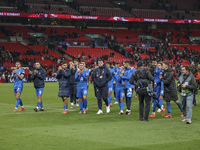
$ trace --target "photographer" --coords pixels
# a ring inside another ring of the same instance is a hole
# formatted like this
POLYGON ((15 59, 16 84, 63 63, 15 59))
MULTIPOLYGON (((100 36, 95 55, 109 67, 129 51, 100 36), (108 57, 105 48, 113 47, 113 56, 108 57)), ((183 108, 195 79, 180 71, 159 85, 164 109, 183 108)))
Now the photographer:
MULTIPOLYGON (((148 118, 150 109, 150 105, 151 97, 146 89, 149 88, 149 84, 151 84, 151 81, 154 81, 154 77, 152 75, 149 70, 145 69, 145 68, 142 61, 138 61, 137 66, 138 70, 133 73, 129 81, 130 84, 132 84, 136 85, 137 91, 139 98, 139 120, 142 121, 143 121, 143 120, 144 98, 145 100, 146 105, 145 108, 145 112, 144 121, 149 121, 148 120, 148 118)), ((153 90, 152 91, 153 93, 153 90)))
POLYGON ((193 91, 197 89, 197 86, 196 81, 194 75, 190 71, 189 66, 183 66, 182 69, 182 74, 179 79, 178 84, 178 86, 180 94, 180 98, 182 103, 183 109, 183 119, 180 121, 185 122, 185 120, 187 124, 191 124, 192 112, 193 96, 193 91), (186 111, 187 108, 187 113, 186 111))

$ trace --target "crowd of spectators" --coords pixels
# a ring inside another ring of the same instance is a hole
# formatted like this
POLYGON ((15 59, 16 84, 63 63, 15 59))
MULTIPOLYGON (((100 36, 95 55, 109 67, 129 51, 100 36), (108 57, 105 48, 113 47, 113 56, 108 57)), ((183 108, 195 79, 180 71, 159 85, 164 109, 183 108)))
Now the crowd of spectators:
POLYGON ((2 64, 6 62, 11 62, 11 63, 17 60, 17 56, 18 58, 20 56, 20 52, 17 52, 16 49, 13 53, 13 51, 10 51, 10 52, 4 48, 4 47, 3 45, 0 49, 0 64, 2 64))

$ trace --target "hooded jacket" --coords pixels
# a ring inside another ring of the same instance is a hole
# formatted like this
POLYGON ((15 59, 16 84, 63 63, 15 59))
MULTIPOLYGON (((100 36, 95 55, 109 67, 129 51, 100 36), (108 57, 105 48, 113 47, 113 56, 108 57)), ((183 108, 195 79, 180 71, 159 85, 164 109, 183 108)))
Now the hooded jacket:
POLYGON ((178 100, 177 91, 174 77, 172 71, 174 70, 171 68, 166 69, 168 70, 164 70, 163 77, 161 80, 164 84, 164 97, 165 101, 169 101, 173 100, 174 101, 178 100))
POLYGON ((42 68, 41 66, 39 69, 35 69, 38 71, 38 74, 34 75, 34 71, 33 74, 32 73, 31 78, 34 82, 34 87, 37 88, 44 88, 44 81, 46 77, 46 73, 42 68))
POLYGON ((93 81, 94 81, 94 85, 99 88, 103 87, 107 87, 108 85, 108 80, 109 82, 112 78, 112 76, 109 69, 107 68, 105 64, 101 67, 99 67, 95 69, 92 75, 93 81))

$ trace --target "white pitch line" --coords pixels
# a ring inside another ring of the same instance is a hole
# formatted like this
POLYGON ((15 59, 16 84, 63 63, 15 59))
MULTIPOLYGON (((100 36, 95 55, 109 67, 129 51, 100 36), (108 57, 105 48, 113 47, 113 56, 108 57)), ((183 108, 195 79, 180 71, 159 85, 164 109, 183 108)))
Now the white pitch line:
MULTIPOLYGON (((36 113, 34 114, 41 113, 49 113, 60 112, 62 112, 60 111, 64 109, 51 108, 45 107, 45 111, 39 112, 17 112, 13 113, 15 112, 9 113, 1 113, 0 115, 6 115, 21 114, 31 114, 34 113, 32 114, 36 113), (48 109, 53 109, 58 111, 48 111, 48 109)), ((10 105, 8 106, 12 105, 14 104, 12 104, 0 103, 0 105, 10 105)), ((25 107, 35 108, 34 107, 36 106, 30 106, 26 105, 25 107)), ((67 110, 70 111, 77 111, 75 110, 67 110)))
MULTIPOLYGON (((62 110, 64 109, 53 108, 45 107, 45 109, 51 109, 58 110, 62 110)), ((14 104, 12 104, 0 103, 0 105, 10 105, 14 106, 14 104)), ((24 106, 26 107, 35 108, 35 106, 25 105, 24 106)), ((70 111, 74 111, 76 110, 72 110, 70 111)))
POLYGON ((14 115, 27 114, 35 114, 42 113, 40 114, 44 113, 48 113, 61 112, 59 111, 45 111, 41 112, 19 112, 13 113, 15 112, 11 113, 6 113, 0 114, 0 116, 5 115, 14 115))

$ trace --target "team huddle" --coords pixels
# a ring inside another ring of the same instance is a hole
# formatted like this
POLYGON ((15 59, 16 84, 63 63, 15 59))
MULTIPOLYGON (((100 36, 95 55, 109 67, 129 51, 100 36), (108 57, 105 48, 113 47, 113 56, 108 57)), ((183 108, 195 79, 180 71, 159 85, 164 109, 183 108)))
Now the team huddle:
MULTIPOLYGON (((116 100, 115 104, 119 104, 119 114, 123 115, 125 105, 126 103, 126 109, 125 113, 130 116, 131 112, 131 101, 134 89, 139 99, 139 120, 143 121, 148 121, 148 117, 152 117, 156 117, 155 112, 158 106, 158 112, 162 111, 162 115, 166 118, 172 118, 170 101, 174 101, 178 106, 181 112, 183 118, 182 122, 191 123, 192 112, 188 98, 192 98, 191 94, 196 87, 189 84, 195 84, 193 79, 194 79, 186 65, 182 68, 183 72, 178 83, 178 87, 180 88, 181 96, 181 102, 178 101, 177 91, 175 82, 172 71, 167 62, 161 62, 153 61, 153 65, 156 67, 155 72, 153 75, 144 65, 142 61, 137 62, 137 69, 131 67, 129 61, 124 61, 120 68, 120 63, 116 63, 116 66, 109 62, 104 64, 103 60, 98 60, 98 66, 94 69, 87 69, 84 61, 81 62, 75 61, 68 64, 64 62, 58 69, 56 76, 59 83, 59 91, 58 96, 62 98, 64 110, 62 114, 68 114, 68 97, 70 97, 71 109, 76 105, 80 107, 80 114, 87 114, 87 96, 89 83, 89 76, 94 86, 95 96, 98 102, 98 110, 97 114, 103 114, 102 103, 102 98, 106 106, 106 113, 109 113, 112 106, 111 97, 112 92, 114 91, 114 96, 116 100), (168 114, 165 116, 165 109, 163 106, 163 97, 166 102, 168 114), (151 99, 153 103, 153 107, 152 114, 149 116, 150 106, 151 99), (145 101, 145 112, 144 109, 144 99, 145 101), (184 69, 186 70, 184 74, 184 69)), ((34 110, 35 112, 40 111, 44 111, 42 97, 46 73, 42 68, 39 62, 35 62, 35 69, 30 77, 33 80, 37 98, 38 98, 37 104, 34 110)), ((14 112, 17 112, 18 105, 22 106, 20 110, 22 112, 25 108, 20 97, 23 87, 23 80, 25 72, 21 67, 20 62, 16 62, 16 70, 13 71, 11 78, 14 78, 14 91, 16 102, 14 112)))

